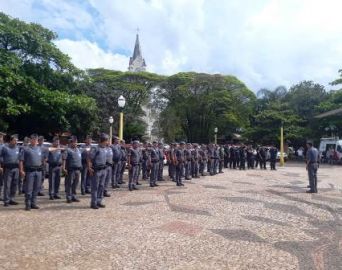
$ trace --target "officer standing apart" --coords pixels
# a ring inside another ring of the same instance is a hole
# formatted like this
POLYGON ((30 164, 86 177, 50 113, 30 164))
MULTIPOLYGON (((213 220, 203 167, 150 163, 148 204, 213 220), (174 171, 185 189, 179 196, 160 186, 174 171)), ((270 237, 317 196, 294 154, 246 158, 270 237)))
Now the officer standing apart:
POLYGON ((128 154, 128 159, 129 179, 129 183, 128 185, 129 191, 138 190, 138 188, 136 188, 136 183, 137 185, 139 175, 139 171, 140 153, 139 148, 138 150, 139 142, 137 141, 133 141, 133 148, 129 149, 128 154))
POLYGON ((307 186, 311 189, 305 192, 309 193, 316 193, 318 192, 317 187, 317 178, 318 164, 318 160, 319 156, 318 151, 313 145, 310 141, 307 144, 308 151, 307 149, 306 158, 306 164, 307 162, 306 168, 308 172, 309 180, 309 186, 307 186))
POLYGON ((103 208, 106 206, 102 202, 104 192, 104 188, 106 177, 106 172, 107 174, 106 167, 107 169, 106 163, 107 157, 106 148, 108 144, 109 137, 105 134, 101 134, 100 138, 100 142, 97 146, 92 148, 89 155, 88 160, 88 169, 91 176, 91 202, 90 207, 93 209, 103 208))
POLYGON ((77 146, 77 136, 71 136, 69 147, 64 151, 63 158, 63 171, 66 175, 65 179, 66 197, 67 203, 77 202, 81 201, 76 197, 76 191, 79 181, 82 168, 82 154, 81 150, 77 146))
POLYGON ((9 144, 4 146, 0 149, 0 158, 2 165, 0 168, 0 174, 3 174, 4 186, 4 206, 6 207, 10 205, 17 205, 18 203, 14 200, 16 192, 19 179, 19 148, 17 145, 17 137, 12 135, 10 138, 9 144))
POLYGON ((46 161, 44 158, 41 147, 38 146, 38 135, 33 133, 30 137, 30 145, 22 150, 20 153, 19 162, 19 170, 21 175, 25 177, 25 210, 29 211, 32 209, 39 209, 37 202, 37 195, 40 190, 41 186, 41 182, 43 167, 46 161))
POLYGON ((62 199, 59 195, 60 182, 61 178, 62 155, 62 153, 60 147, 60 142, 58 137, 54 137, 52 147, 53 147, 52 151, 50 151, 48 155, 49 173, 49 196, 50 200, 58 199, 62 199))

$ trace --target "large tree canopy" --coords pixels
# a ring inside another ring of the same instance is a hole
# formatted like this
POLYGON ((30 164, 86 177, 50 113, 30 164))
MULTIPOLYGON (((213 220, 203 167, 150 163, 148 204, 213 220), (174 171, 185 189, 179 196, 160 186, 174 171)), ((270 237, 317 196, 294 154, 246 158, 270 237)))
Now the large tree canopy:
POLYGON ((145 72, 138 73, 115 71, 103 69, 92 69, 87 70, 88 80, 83 82, 80 89, 83 93, 94 98, 96 100, 97 104, 100 109, 97 115, 98 120, 97 125, 98 130, 107 131, 109 126, 108 119, 112 115, 116 121, 113 127, 116 134, 118 128, 119 110, 117 101, 120 95, 123 95, 126 99, 126 105, 124 109, 125 121, 125 126, 124 127, 126 139, 139 138, 145 135, 146 125, 142 118, 145 114, 143 107, 147 106, 149 102, 149 98, 151 93, 151 89, 159 85, 164 78, 165 77, 154 74, 145 72))
POLYGON ((168 77, 161 86, 159 93, 160 99, 165 100, 165 107, 161 115, 162 129, 165 137, 168 141, 182 138, 192 142, 208 142, 214 132, 214 128, 218 127, 220 134, 230 135, 235 132, 237 128, 244 127, 249 125, 249 117, 252 112, 253 104, 255 100, 255 95, 240 81, 236 78, 232 76, 213 75, 190 72, 188 73, 181 73, 168 77))
POLYGON ((69 93, 81 80, 82 72, 72 65, 68 56, 59 51, 52 41, 57 38, 56 34, 37 24, 29 24, 0 13, 0 129, 26 134, 33 131, 46 135, 50 135, 67 130, 83 135, 92 130, 96 106, 94 100, 84 95, 76 95, 69 93))

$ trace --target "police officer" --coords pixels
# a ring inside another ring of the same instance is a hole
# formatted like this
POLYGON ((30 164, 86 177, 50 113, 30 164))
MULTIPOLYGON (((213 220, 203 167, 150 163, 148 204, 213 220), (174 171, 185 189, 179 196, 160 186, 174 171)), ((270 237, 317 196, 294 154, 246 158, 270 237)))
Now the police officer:
POLYGON ((111 196, 108 190, 109 183, 110 184, 112 184, 113 170, 113 151, 110 144, 110 141, 108 140, 105 150, 106 150, 106 176, 104 188, 104 192, 103 196, 105 197, 109 197, 111 196))
POLYGON ((200 156, 199 152, 198 145, 196 142, 193 146, 195 148, 192 151, 192 162, 191 166, 192 172, 192 177, 195 178, 199 178, 199 160, 200 156))
POLYGON ((192 155, 191 151, 192 145, 189 143, 188 143, 185 150, 184 151, 184 155, 185 161, 184 159, 185 175, 185 179, 187 180, 191 180, 191 171, 192 173, 191 167, 191 163, 192 155))
POLYGON ((33 133, 30 137, 30 145, 22 150, 20 153, 19 162, 19 170, 21 175, 25 177, 25 210, 29 211, 32 209, 39 209, 37 202, 37 196, 39 191, 41 187, 41 182, 43 167, 46 161, 42 152, 42 148, 38 146, 38 135, 33 133))
POLYGON ((113 159, 112 182, 111 184, 113 189, 119 188, 119 181, 121 174, 121 168, 122 170, 121 162, 122 156, 121 145, 119 144, 119 140, 120 141, 118 137, 114 137, 112 146, 111 146, 113 154, 113 159))
POLYGON ((318 168, 319 154, 317 149, 313 146, 312 142, 307 142, 306 162, 306 168, 308 172, 309 182, 309 186, 307 186, 311 189, 305 192, 310 193, 316 193, 318 192, 317 187, 317 174, 318 168))
POLYGON ((205 145, 201 145, 201 147, 199 149, 199 174, 202 176, 206 176, 205 169, 207 162, 207 152, 206 147, 205 145))
POLYGON ((60 148, 60 142, 58 137, 54 137, 52 147, 54 148, 50 151, 49 152, 48 156, 49 172, 49 196, 50 200, 59 199, 61 199, 60 195, 59 197, 59 192, 61 176, 62 156, 62 152, 60 148))
MULTIPOLYGON (((38 141, 38 146, 41 147, 43 158, 46 159, 48 158, 49 149, 43 145, 45 140, 44 136, 39 136, 38 141)), ((40 190, 38 193, 38 196, 45 196, 44 192, 44 183, 47 172, 47 164, 45 164, 42 169, 42 178, 40 190)))
POLYGON ((175 153, 177 146, 177 144, 176 143, 172 143, 168 152, 167 153, 168 159, 169 173, 170 179, 174 182, 176 182, 176 160, 175 153))
POLYGON ((159 143, 158 146, 159 162, 158 177, 158 181, 164 181, 163 177, 164 161, 164 147, 163 143, 159 143))
POLYGON ((229 168, 232 169, 236 169, 236 156, 235 145, 231 145, 229 149, 229 154, 230 158, 229 161, 229 168))
POLYGON ((77 146, 77 136, 71 136, 69 147, 64 151, 63 156, 63 162, 62 167, 64 172, 66 176, 65 178, 66 198, 67 203, 77 202, 81 201, 76 197, 76 191, 79 181, 82 168, 82 151, 77 146))
POLYGON ((265 169, 266 171, 266 154, 265 149, 264 147, 260 147, 258 153, 258 158, 260 166, 260 169, 265 169))
POLYGON ((245 146, 243 145, 242 145, 239 150, 239 157, 240 157, 239 159, 240 163, 239 170, 245 170, 246 168, 246 159, 247 155, 245 146))
POLYGON ((247 168, 250 169, 254 169, 254 163, 253 150, 250 144, 247 148, 247 168))
POLYGON ((3 173, 4 185, 4 206, 6 207, 10 205, 17 205, 18 203, 14 200, 16 192, 19 179, 19 148, 17 145, 17 138, 15 135, 11 135, 9 144, 4 146, 0 150, 0 158, 3 168, 0 167, 0 173, 3 173))
POLYGON ((82 151, 81 155, 82 161, 81 180, 81 195, 90 194, 90 176, 88 172, 88 168, 87 163, 88 155, 91 149, 92 137, 88 135, 86 138, 85 143, 82 147, 82 151))
POLYGON ((218 146, 219 156, 219 173, 223 173, 224 161, 225 154, 224 149, 224 147, 222 146, 218 146))
MULTIPOLYGON (((19 174, 18 191, 19 195, 25 193, 24 186, 25 188, 24 179, 25 181, 25 177, 23 177, 23 176, 19 174)), ((20 147, 19 148, 20 153, 23 149, 24 148, 28 147, 30 143, 30 138, 28 137, 24 137, 23 141, 23 145, 20 147)))
POLYGON ((102 203, 104 192, 104 187, 106 178, 107 170, 107 150, 108 142, 109 138, 107 134, 100 134, 100 142, 97 147, 92 147, 88 157, 88 169, 91 176, 91 200, 90 207, 93 209, 103 208, 106 206, 102 203))
POLYGON ((147 143, 145 143, 142 149, 142 153, 141 151, 142 157, 142 178, 143 180, 147 180, 149 177, 148 163, 149 157, 149 152, 147 148, 148 148, 147 143))
POLYGON ((123 181, 123 177, 125 169, 126 169, 127 157, 127 153, 126 144, 124 140, 121 140, 121 165, 119 177, 118 182, 118 184, 125 184, 125 181, 123 181))
POLYGON ((128 161, 129 179, 129 183, 128 185, 129 191, 137 190, 136 183, 138 182, 139 172, 140 152, 138 148, 139 148, 139 142, 135 140, 133 143, 132 147, 128 152, 128 161))
POLYGON ((158 145, 156 141, 155 140, 149 150, 150 154, 150 159, 149 163, 151 168, 150 181, 150 187, 154 187, 159 185, 157 183, 156 185, 157 178, 158 180, 159 164, 159 160, 160 160, 159 156, 158 145))
POLYGON ((276 147, 272 145, 270 149, 270 164, 271 170, 276 170, 276 160, 278 151, 276 147))
POLYGON ((183 142, 181 142, 179 146, 175 152, 176 160, 176 180, 177 186, 184 186, 184 184, 182 182, 182 173, 184 166, 185 157, 184 153, 185 149, 185 143, 183 142))

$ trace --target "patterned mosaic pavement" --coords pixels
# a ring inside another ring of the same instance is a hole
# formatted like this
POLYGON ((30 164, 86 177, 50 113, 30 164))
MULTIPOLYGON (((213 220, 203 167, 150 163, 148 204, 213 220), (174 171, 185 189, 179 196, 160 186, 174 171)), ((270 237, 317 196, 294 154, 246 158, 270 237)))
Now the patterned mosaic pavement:
POLYGON ((50 201, 45 197, 38 198, 41 209, 29 212, 23 210, 23 197, 19 198, 20 205, 7 208, 0 206, 0 269, 203 269, 342 269, 342 167, 322 167, 319 171, 319 194, 306 194, 307 177, 303 164, 287 164, 286 168, 280 168, 276 172, 255 170, 239 171, 225 170, 224 174, 185 182, 185 187, 178 188, 170 181, 162 182, 158 188, 150 189, 145 182, 140 191, 130 192, 125 189, 112 191, 112 197, 105 199, 106 208, 97 210, 89 209, 89 195, 80 197, 81 203, 67 204, 63 201, 50 201))

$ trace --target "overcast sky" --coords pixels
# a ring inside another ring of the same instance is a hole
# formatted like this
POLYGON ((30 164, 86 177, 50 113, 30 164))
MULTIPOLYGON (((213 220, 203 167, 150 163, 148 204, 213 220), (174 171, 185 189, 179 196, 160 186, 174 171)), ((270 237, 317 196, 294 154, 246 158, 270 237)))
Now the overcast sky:
POLYGON ((169 75, 182 71, 192 71, 212 73, 233 74, 246 83, 249 88, 255 92, 264 87, 273 88, 279 85, 290 86, 302 80, 311 80, 326 85, 338 77, 338 70, 342 68, 342 0, 125 0, 0 0, 0 10, 12 16, 26 21, 37 22, 58 33, 59 38, 56 42, 57 46, 71 57, 74 64, 81 68, 102 67, 126 71, 134 46, 136 27, 140 27, 140 38, 143 55, 146 61, 148 71, 169 75))

